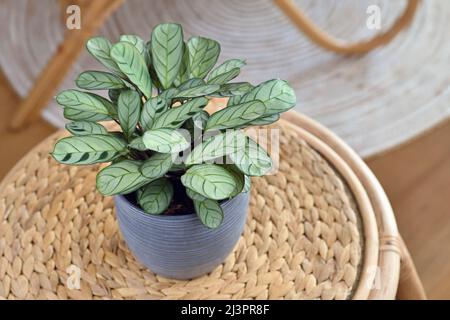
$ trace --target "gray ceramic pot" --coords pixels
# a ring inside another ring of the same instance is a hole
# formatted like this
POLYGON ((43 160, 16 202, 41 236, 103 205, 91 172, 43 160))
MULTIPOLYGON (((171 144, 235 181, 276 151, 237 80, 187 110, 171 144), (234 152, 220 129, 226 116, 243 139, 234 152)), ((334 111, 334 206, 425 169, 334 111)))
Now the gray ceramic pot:
POLYGON ((216 229, 209 229, 202 225, 195 213, 183 215, 166 216, 162 215, 151 215, 147 214, 123 196, 115 196, 116 213, 121 232, 128 246, 138 260, 155 273, 169 278, 180 279, 190 279, 208 273, 225 260, 239 239, 246 221, 249 198, 249 193, 242 193, 234 198, 221 204, 224 214, 224 219, 220 227, 216 229))

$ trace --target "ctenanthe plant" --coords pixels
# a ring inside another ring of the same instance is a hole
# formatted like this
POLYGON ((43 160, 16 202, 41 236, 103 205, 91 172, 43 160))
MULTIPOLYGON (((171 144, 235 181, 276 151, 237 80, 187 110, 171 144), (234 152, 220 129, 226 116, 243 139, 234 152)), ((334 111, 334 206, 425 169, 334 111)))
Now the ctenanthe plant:
POLYGON ((137 204, 148 214, 169 214, 181 206, 193 208, 204 225, 210 228, 216 228, 221 224, 223 217, 220 201, 233 198, 240 193, 250 191, 250 176, 263 176, 272 168, 272 162, 266 151, 240 130, 247 127, 267 125, 278 120, 281 114, 295 105, 296 99, 293 89, 284 80, 274 79, 254 86, 247 82, 232 82, 240 73, 245 61, 238 59, 230 59, 215 67, 220 51, 219 42, 201 37, 192 37, 185 43, 182 27, 176 23, 159 24, 153 31, 148 42, 135 35, 123 35, 115 45, 103 37, 93 37, 86 44, 88 52, 105 67, 108 71, 86 71, 81 73, 76 80, 77 89, 64 90, 56 96, 56 100, 64 109, 64 117, 70 121, 65 128, 73 135, 61 139, 55 144, 52 156, 60 163, 72 165, 86 165, 100 163, 111 163, 98 173, 96 183, 98 191, 107 196, 122 194, 133 194, 137 204), (212 97, 229 97, 226 108, 209 115, 204 109, 212 97), (122 130, 109 132, 100 122, 114 120, 122 130), (89 91, 107 90, 107 98, 89 91), (201 139, 195 138, 194 132, 200 132, 201 139))

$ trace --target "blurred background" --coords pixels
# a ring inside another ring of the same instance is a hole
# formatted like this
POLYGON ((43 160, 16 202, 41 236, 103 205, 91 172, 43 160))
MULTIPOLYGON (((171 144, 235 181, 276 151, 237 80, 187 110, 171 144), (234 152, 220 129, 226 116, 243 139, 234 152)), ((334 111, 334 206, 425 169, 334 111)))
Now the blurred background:
MULTIPOLYGON (((120 2, 115 11, 104 17, 95 33, 117 41, 120 34, 136 34, 147 40, 154 25, 163 22, 176 22, 182 24, 185 35, 200 35, 216 39, 223 45, 220 60, 245 57, 247 65, 239 78, 255 83, 276 77, 288 80, 296 90, 298 102, 296 111, 306 114, 334 131, 361 155, 381 182, 392 203, 400 230, 411 252, 429 298, 450 298, 450 162, 450 2, 446 0, 422 0, 411 24, 388 44, 363 55, 342 56, 320 48, 299 31, 282 11, 271 0, 151 0, 128 0, 120 2)), ((21 105, 37 82, 40 73, 55 57, 68 32, 66 24, 68 6, 74 3, 82 8, 89 1, 45 0, 0 0, 0 128, 2 135, 0 142, 0 179, 4 176, 21 157, 40 141, 64 125, 61 109, 51 100, 36 119, 19 128, 11 129, 11 124, 21 105)), ((296 4, 319 26, 337 38, 352 41, 367 39, 390 28, 405 7, 407 0, 296 0, 296 4), (379 8, 380 28, 371 28, 367 23, 370 5, 379 8)), ((57 89, 74 87, 73 81, 78 73, 87 69, 98 69, 98 64, 83 51, 69 67, 69 72, 60 83, 56 83, 57 89)), ((83 10, 81 24, 83 32, 83 10)))

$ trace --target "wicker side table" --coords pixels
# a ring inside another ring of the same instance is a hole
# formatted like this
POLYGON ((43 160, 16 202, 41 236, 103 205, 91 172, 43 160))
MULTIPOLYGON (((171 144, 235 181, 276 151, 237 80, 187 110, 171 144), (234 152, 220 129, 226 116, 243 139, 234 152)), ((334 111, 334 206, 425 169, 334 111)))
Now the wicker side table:
POLYGON ((212 298, 235 299, 349 299, 394 298, 398 283, 401 252, 399 238, 386 232, 396 230, 395 221, 388 205, 382 206, 376 203, 377 195, 385 200, 381 188, 373 193, 357 170, 339 154, 341 142, 310 120, 291 113, 291 122, 280 120, 275 126, 280 129, 280 148, 279 171, 274 175, 254 180, 246 228, 234 251, 225 262, 208 275, 188 281, 178 281, 159 277, 143 267, 128 250, 118 230, 111 198, 104 198, 95 189, 95 176, 100 166, 78 167, 60 166, 47 155, 57 138, 67 133, 59 132, 42 142, 16 165, 0 185, 0 298, 85 299, 129 299, 197 299, 212 298), (80 287, 75 286, 78 274, 80 287), (303 129, 296 126, 296 122, 302 125, 303 129))

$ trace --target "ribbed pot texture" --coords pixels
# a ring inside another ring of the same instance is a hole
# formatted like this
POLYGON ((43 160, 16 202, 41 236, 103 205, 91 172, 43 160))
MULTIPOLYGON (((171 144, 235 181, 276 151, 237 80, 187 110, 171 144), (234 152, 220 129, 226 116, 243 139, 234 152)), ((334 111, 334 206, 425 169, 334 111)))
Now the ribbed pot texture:
POLYGON ((238 241, 244 229, 249 202, 249 193, 242 193, 232 199, 221 204, 224 214, 224 219, 221 225, 216 229, 209 229, 202 224, 195 213, 182 215, 150 215, 132 203, 125 197, 120 195, 115 197, 116 214, 121 232, 128 246, 137 259, 153 272, 166 277, 176 279, 191 279, 205 274, 211 271, 226 259, 238 241))

